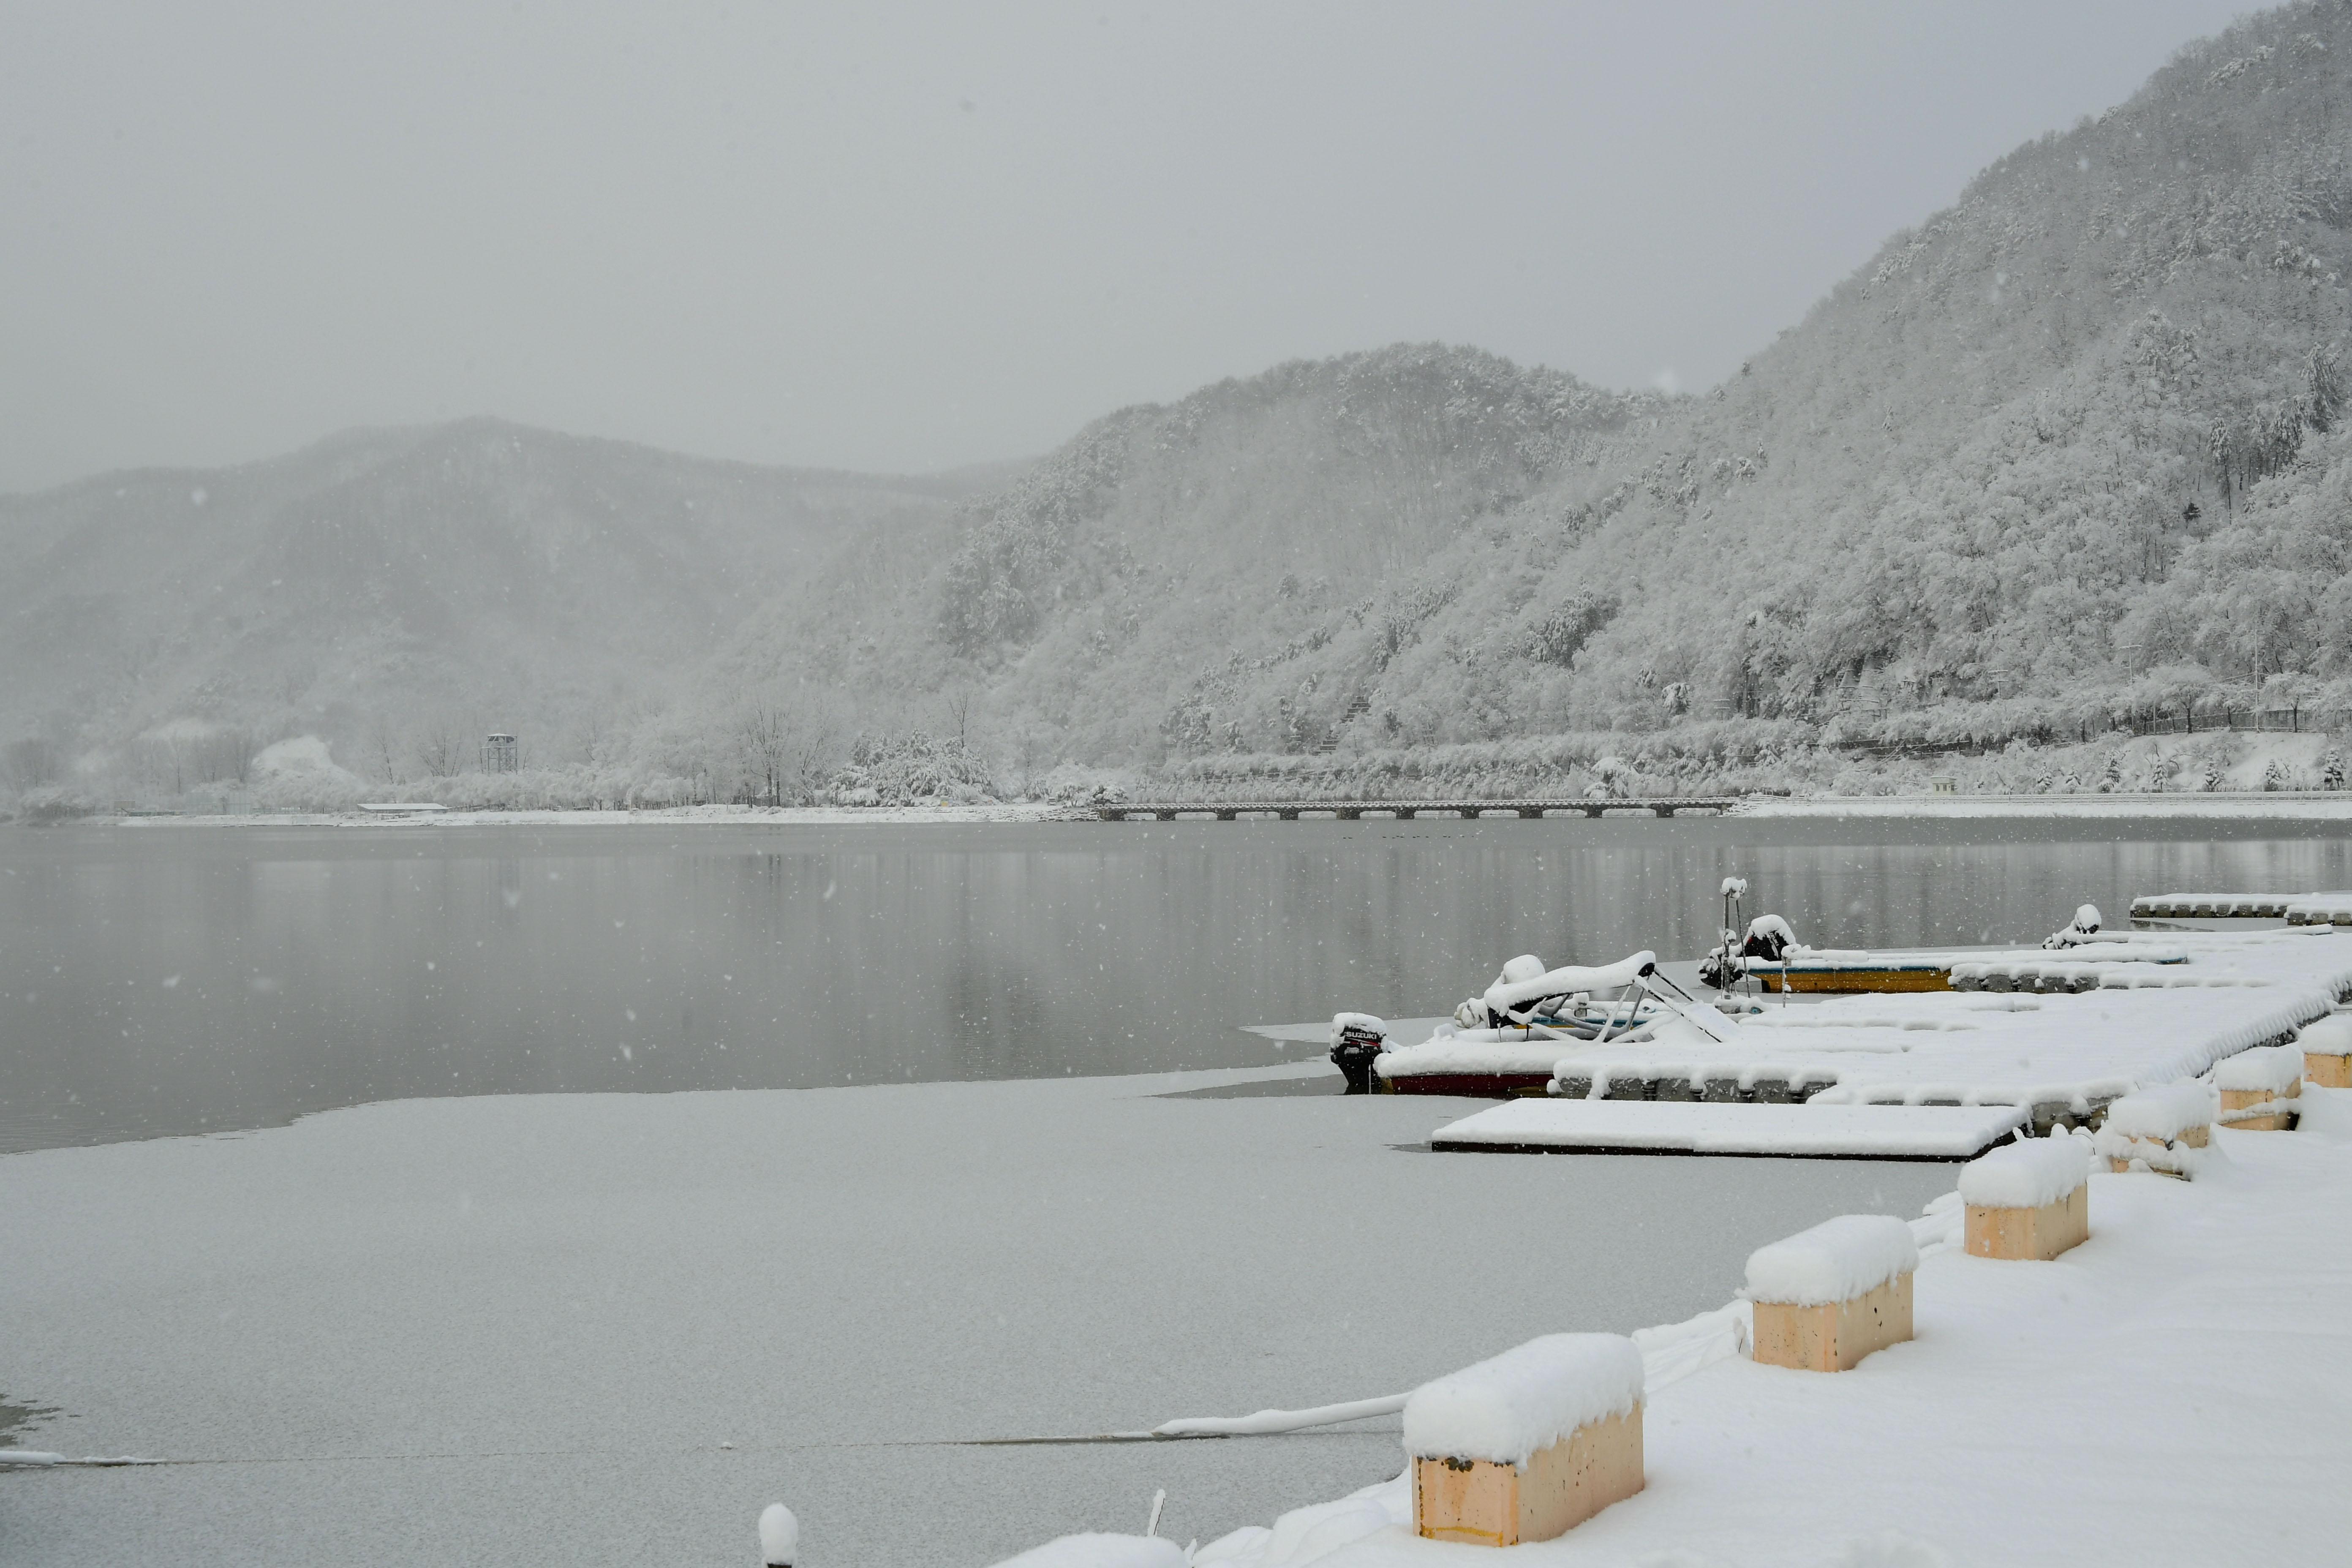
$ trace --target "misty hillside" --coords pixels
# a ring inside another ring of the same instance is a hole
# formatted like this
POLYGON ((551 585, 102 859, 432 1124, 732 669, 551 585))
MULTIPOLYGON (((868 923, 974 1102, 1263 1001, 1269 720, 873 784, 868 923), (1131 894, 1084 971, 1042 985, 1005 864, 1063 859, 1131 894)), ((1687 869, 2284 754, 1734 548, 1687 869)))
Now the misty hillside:
POLYGON ((986 691, 992 721, 1020 733, 1045 732, 1058 754, 1126 762, 1175 749, 1298 747, 1322 733, 1301 729, 1316 704, 1294 700, 1289 689, 1318 670, 1338 701, 1372 686, 1441 602, 1424 584, 1431 563, 1480 524, 1496 527, 1578 465, 1601 461, 1659 400, 1598 392, 1554 371, 1525 370, 1475 350, 1402 346, 1217 384, 1170 406, 1129 408, 1101 420, 1006 491, 967 509, 959 547, 942 559, 826 593, 785 624, 754 623, 739 658, 850 689, 909 692, 966 683, 986 691))
MULTIPOLYGON (((1045 724, 1084 757, 1152 762, 1204 754, 1408 746, 1744 716, 1873 731, 2027 735, 2086 710, 2171 705, 2218 690, 2341 678, 2352 658, 2352 450, 2341 422, 2352 245, 2352 15, 2333 5, 2271 13, 2186 51, 2125 106, 2011 153, 1918 230, 1899 235, 1724 387, 1697 398, 1617 398, 1465 351, 1401 350, 1278 371, 1098 424, 987 509, 957 554, 859 612, 985 688, 1007 724, 1045 724)), ((851 681, 940 678, 901 643, 818 667, 851 681)))
POLYGON ((118 742, 161 728, 230 725, 260 737, 307 731, 329 736, 350 766, 372 752, 415 748, 430 730, 516 729, 544 753, 672 700, 746 616, 873 530, 942 529, 967 480, 878 479, 690 459, 625 444, 562 437, 493 421, 473 419, 436 428, 346 434, 282 459, 221 470, 118 474, 33 497, 0 498, 0 548, 9 563, 0 595, 0 726, 77 744, 118 742))

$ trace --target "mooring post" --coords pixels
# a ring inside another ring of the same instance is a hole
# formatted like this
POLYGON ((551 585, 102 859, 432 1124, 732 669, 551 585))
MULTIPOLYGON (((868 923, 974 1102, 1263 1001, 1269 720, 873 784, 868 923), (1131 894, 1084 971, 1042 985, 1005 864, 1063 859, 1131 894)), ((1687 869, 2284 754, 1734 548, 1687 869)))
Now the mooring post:
POLYGON ((758 1531, 763 1568, 794 1568, 797 1555, 797 1520, 786 1506, 779 1502, 768 1506, 759 1517, 758 1531))

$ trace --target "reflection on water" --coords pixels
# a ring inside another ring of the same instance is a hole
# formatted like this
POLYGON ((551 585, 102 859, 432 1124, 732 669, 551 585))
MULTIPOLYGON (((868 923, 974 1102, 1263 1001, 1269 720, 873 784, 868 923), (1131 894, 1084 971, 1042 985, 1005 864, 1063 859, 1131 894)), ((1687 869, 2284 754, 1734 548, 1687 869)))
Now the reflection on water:
POLYGON ((2342 841, 2274 826, 2129 826, 2122 841, 2043 825, 1581 820, 776 828, 18 829, 0 834, 0 1151, 276 1123, 308 1110, 390 1098, 451 1094, 773 1087, 1254 1065, 1310 1053, 1238 1033, 1235 1025, 1310 1019, 1344 1007, 1402 1016, 1443 1013, 1521 950, 1558 962, 1608 960, 1642 946, 1690 958, 1712 940, 1719 879, 1737 871, 1809 942, 1853 946, 2039 939, 2087 898, 2120 920, 2131 893, 2189 889, 2296 889, 2352 885, 2342 841))

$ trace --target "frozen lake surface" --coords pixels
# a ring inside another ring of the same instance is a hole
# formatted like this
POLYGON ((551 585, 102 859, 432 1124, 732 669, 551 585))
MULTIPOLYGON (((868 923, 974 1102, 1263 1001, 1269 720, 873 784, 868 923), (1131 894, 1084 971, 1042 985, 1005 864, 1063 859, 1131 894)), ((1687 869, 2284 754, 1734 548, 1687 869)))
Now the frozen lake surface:
POLYGON ((47 1565, 119 1557, 205 1563, 738 1561, 761 1506, 782 1498, 802 1513, 811 1563, 983 1564, 1065 1530, 1139 1528, 1154 1488, 1170 1490, 1166 1531, 1203 1539, 1396 1473, 1393 1422, 1291 1437, 1180 1444, 997 1444, 1392 1394, 1549 1331, 1637 1329, 1720 1305, 1750 1248, 1843 1212, 1910 1213, 1952 1181, 1944 1164, 1428 1154, 1426 1134, 1478 1102, 1265 1092, 1336 1079, 1316 1048, 1238 1033, 1236 1024, 1445 1005, 1525 948, 1556 960, 1705 945, 1719 877, 1737 870, 1817 942, 1906 944, 2039 936, 2086 897, 2117 908, 2135 889, 2347 886, 2344 846, 2259 824, 2234 840, 2148 826, 2111 842, 2019 826, 1729 822, 1097 825, 780 830, 71 830, 0 836, 0 1070, 12 1152, 0 1164, 0 1427, 31 1447, 180 1460, 162 1468, 0 1476, 0 1561, 47 1565))
POLYGON ((807 1564, 978 1568, 1066 1530, 1141 1530, 1154 1489, 1169 1489, 1165 1532, 1203 1539, 1398 1473, 1396 1421, 1292 1437, 1122 1445, 971 1446, 962 1440, 1139 1430, 1171 1418, 1391 1394, 1551 1330, 1631 1330, 1719 1306, 1738 1285, 1748 1250, 1844 1211, 1911 1213, 1954 1179, 1948 1164, 1429 1154, 1411 1147, 1475 1101, 1196 1094, 1274 1070, 740 1093, 452 1098, 347 1109, 258 1132, 35 1152, 0 1158, 0 1402, 57 1410, 16 1436, 32 1447, 194 1461, 158 1468, 0 1473, 0 1561, 22 1568, 118 1561, 247 1568, 540 1562, 593 1565, 748 1562, 759 1509, 781 1498, 800 1513, 807 1564))
POLYGON ((1607 960, 1642 947, 1688 959, 1712 941, 1719 879, 1738 872, 1809 941, 1843 947, 2038 940, 2087 898, 2120 919, 2132 893, 2210 887, 2304 889, 2352 884, 2352 857, 2330 827, 2277 821, 1582 820, 793 826, 224 828, 152 826, 0 830, 0 1152, 282 1123, 314 1110, 417 1096, 756 1088, 1048 1077, 1273 1064, 1318 1053, 1237 1032, 1350 1009, 1412 1016, 1444 1011, 1522 950, 1555 962, 1607 960))

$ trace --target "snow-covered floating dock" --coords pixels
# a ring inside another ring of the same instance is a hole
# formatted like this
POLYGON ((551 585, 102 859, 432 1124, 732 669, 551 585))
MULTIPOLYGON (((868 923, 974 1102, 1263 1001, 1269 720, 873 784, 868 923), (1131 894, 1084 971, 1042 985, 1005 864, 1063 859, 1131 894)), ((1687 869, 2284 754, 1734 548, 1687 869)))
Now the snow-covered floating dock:
POLYGON ((1686 1034, 1636 1045, 1441 1037, 1379 1058, 1382 1076, 1427 1075, 1460 1092, 1482 1072, 1511 1094, 1540 1072, 1547 1096, 1456 1121, 1432 1136, 1433 1147, 1966 1158, 2020 1123, 2037 1132, 2095 1121, 2105 1105, 2139 1086, 2193 1077, 2242 1050, 2284 1042, 2352 991, 2352 934, 2319 925, 2262 931, 2166 933, 2165 952, 2181 962, 2094 964, 2100 984, 2079 992, 2065 985, 2038 994, 1969 992, 1841 997, 1798 1006, 1771 1002, 1738 1020, 1727 1043, 1686 1034), (1938 1108, 2014 1111, 2006 1123, 1904 1114, 1938 1108), (1847 1126, 1804 1120, 1837 1107, 1878 1110, 1847 1126))
POLYGON ((1880 1105, 1666 1104, 1644 1100, 1520 1100, 1446 1125, 1432 1134, 1429 1146, 1438 1152, 1605 1153, 1689 1153, 1825 1158, 1967 1160, 2011 1134, 2026 1121, 2027 1110, 2016 1106, 1917 1107, 1880 1105))
POLYGON ((2130 914, 2133 921, 2192 920, 2283 920, 2291 925, 2325 924, 2352 924, 2352 890, 2301 894, 2209 892, 2144 895, 2133 899, 2130 914))

